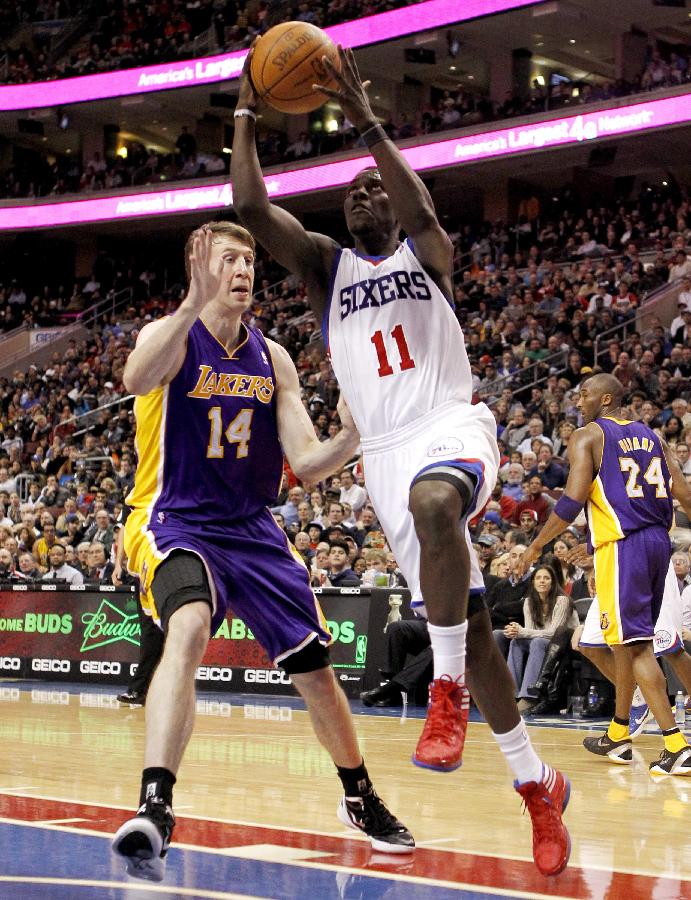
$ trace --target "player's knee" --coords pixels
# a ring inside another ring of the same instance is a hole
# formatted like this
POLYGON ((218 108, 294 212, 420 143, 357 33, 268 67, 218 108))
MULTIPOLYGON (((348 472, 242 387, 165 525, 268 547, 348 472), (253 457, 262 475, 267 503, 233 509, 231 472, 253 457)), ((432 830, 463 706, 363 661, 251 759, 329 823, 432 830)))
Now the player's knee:
POLYGON ((307 703, 317 703, 321 705, 332 705, 335 701, 335 697, 341 690, 331 666, 307 672, 291 674, 291 678, 296 689, 307 703))
POLYGON ((204 652, 210 636, 210 609, 206 603, 200 602, 185 605, 176 610, 168 621, 165 646, 186 657, 200 658, 204 652))
POLYGON ((462 512, 460 495, 453 487, 444 482, 425 481, 414 485, 410 497, 410 509, 413 516, 416 532, 421 543, 438 542, 451 532, 457 533, 459 520, 462 512))

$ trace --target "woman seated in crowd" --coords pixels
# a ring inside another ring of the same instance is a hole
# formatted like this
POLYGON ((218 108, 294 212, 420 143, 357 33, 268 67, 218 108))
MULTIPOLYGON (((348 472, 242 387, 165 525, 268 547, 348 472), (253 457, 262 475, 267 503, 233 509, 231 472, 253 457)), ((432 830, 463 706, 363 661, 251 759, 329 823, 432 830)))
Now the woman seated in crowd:
POLYGON ((529 711, 536 703, 537 697, 532 687, 537 679, 551 638, 557 629, 564 626, 577 627, 578 619, 569 599, 559 588, 559 581, 553 568, 546 565, 539 565, 532 574, 527 595, 523 606, 525 626, 510 622, 502 632, 493 632, 501 648, 508 641, 508 664, 516 686, 516 694, 521 712, 529 711))

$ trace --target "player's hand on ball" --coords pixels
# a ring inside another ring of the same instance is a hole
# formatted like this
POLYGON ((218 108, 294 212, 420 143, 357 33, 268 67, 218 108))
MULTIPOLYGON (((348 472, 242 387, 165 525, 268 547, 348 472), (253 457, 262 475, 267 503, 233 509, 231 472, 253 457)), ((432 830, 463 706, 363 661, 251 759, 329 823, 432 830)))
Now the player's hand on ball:
POLYGON ((372 110, 367 93, 370 81, 362 82, 355 61, 352 49, 344 49, 339 43, 338 50, 341 63, 340 73, 326 56, 322 57, 322 62, 338 85, 337 90, 315 84, 311 87, 315 90, 321 92, 338 101, 344 114, 359 131, 378 123, 372 110))
POLYGON ((244 63, 239 82, 239 88, 237 106, 238 109, 249 109, 254 110, 258 103, 258 96, 251 79, 250 74, 250 68, 255 45, 257 41, 256 37, 250 48, 244 63))
POLYGON ((190 268, 191 276, 189 290, 184 302, 192 306, 199 312, 218 294, 222 282, 223 258, 219 258, 214 264, 211 259, 213 243, 213 234, 210 229, 204 228, 194 238, 190 260, 190 268))

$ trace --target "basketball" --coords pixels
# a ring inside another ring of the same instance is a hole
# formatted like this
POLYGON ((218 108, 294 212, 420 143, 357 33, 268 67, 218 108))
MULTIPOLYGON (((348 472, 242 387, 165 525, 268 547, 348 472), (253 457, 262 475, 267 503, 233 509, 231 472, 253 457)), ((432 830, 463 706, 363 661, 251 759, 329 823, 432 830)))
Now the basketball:
POLYGON ((277 110, 294 114, 310 112, 323 105, 328 98, 312 89, 313 83, 332 88, 337 86, 322 62, 322 57, 327 56, 336 69, 340 69, 340 61, 336 46, 322 29, 308 23, 294 21, 280 24, 272 28, 260 38, 255 47, 250 68, 251 80, 260 98, 277 110))

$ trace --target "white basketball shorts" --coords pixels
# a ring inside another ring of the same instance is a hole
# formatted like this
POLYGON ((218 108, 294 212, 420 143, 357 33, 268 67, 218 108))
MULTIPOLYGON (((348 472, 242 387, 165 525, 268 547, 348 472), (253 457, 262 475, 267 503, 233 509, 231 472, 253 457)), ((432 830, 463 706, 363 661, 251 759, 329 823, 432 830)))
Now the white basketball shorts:
MULTIPOLYGON (((665 580, 665 586, 659 615, 655 627, 653 642, 655 655, 660 656, 675 652, 683 647, 681 634, 682 626, 682 603, 677 580, 671 561, 665 580)), ((600 625, 600 610, 598 600, 595 596, 587 614, 579 645, 595 647, 607 646, 600 625)))
POLYGON ((499 456, 496 439, 496 422, 486 404, 472 405, 451 400, 397 431, 369 440, 362 440, 364 472, 368 491, 380 523, 412 594, 411 604, 421 615, 425 614, 420 585, 420 549, 408 503, 412 482, 423 472, 439 466, 458 468, 474 476, 477 486, 467 517, 459 526, 463 528, 470 552, 471 569, 470 592, 475 595, 484 591, 484 583, 468 533, 467 520, 484 507, 490 497, 498 476, 499 456))

